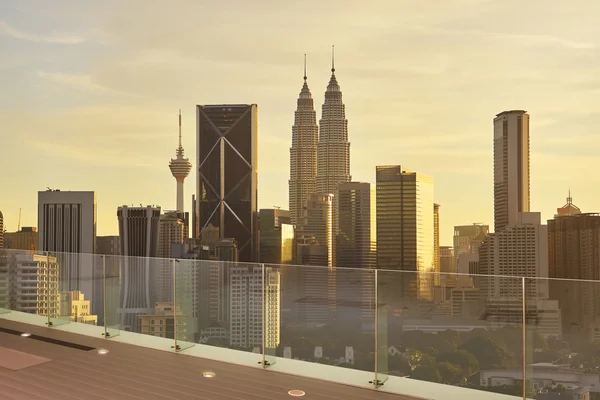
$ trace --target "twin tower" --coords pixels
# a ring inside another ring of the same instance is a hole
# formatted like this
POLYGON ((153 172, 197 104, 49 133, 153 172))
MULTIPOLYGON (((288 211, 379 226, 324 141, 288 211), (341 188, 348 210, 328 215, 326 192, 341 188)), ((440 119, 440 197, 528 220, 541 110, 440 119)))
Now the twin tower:
POLYGON ((342 93, 335 74, 335 59, 332 51, 332 60, 331 77, 325 93, 325 98, 322 108, 321 118, 318 125, 312 96, 307 83, 306 68, 306 56, 304 68, 304 83, 297 101, 297 108, 292 129, 292 144, 290 155, 289 205, 293 225, 302 226, 303 211, 310 194, 335 194, 339 183, 350 182, 350 144, 348 140, 348 122, 345 115, 345 107, 342 100, 342 93))

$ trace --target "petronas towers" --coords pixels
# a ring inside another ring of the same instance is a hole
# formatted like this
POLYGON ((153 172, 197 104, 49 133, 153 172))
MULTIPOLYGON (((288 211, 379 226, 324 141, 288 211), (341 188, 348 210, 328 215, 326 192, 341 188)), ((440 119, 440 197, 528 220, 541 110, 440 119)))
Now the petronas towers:
POLYGON ((325 100, 323 104, 321 118, 317 127, 316 115, 313 100, 307 83, 306 66, 303 86, 298 99, 294 122, 292 129, 292 145, 290 153, 289 205, 293 224, 301 229, 303 225, 304 208, 310 195, 322 195, 335 194, 340 183, 351 181, 350 170, 350 145, 348 139, 348 124, 345 114, 345 107, 342 101, 342 93, 335 74, 334 60, 332 56, 331 77, 325 93, 325 100))

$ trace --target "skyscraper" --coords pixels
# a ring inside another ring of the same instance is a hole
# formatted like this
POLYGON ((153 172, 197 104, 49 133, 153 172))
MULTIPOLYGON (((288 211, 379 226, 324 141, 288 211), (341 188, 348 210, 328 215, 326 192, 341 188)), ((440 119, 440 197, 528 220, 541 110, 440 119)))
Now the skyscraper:
POLYGON ((376 268, 376 227, 375 188, 370 183, 360 182, 344 182, 338 186, 338 229, 335 235, 336 244, 335 249, 337 253, 336 261, 337 273, 336 285, 338 302, 338 318, 350 320, 356 320, 358 316, 364 321, 373 321, 374 301, 374 275, 368 271, 376 268))
POLYGON ((184 150, 182 146, 182 134, 181 130, 182 126, 181 121, 181 109, 179 112, 179 144, 176 150, 176 158, 170 160, 169 167, 173 176, 176 178, 177 186, 177 212, 184 213, 184 181, 191 171, 192 165, 188 159, 184 157, 184 150))
POLYGON ((96 193, 91 191, 83 192, 50 190, 38 192, 38 250, 55 253, 60 269, 60 291, 80 290, 91 300, 93 313, 98 314, 100 305, 94 289, 97 293, 100 287, 93 288, 95 281, 99 281, 102 272, 95 270, 92 256, 95 252, 96 234, 96 193))
MULTIPOLYGON (((186 237, 186 227, 184 221, 179 217, 184 214, 175 210, 170 212, 166 212, 160 216, 159 225, 158 247, 157 256, 164 260, 172 259, 172 245, 177 244, 183 244, 186 237)), ((170 263, 162 261, 158 273, 158 289, 156 301, 161 302, 170 302, 174 299, 172 298, 173 290, 172 267, 170 263)))
POLYGON ((289 208, 291 215, 291 223, 297 226, 302 217, 302 211, 307 199, 308 195, 316 192, 317 156, 318 129, 312 96, 307 84, 306 67, 306 60, 305 58, 304 83, 297 101, 297 109, 294 114, 294 124, 292 128, 292 145, 290 152, 289 208))
POLYGON ((308 196, 304 211, 303 219, 301 222, 301 230, 303 234, 313 235, 319 244, 327 247, 327 266, 332 266, 333 254, 333 194, 313 194, 308 196))
POLYGON ((376 235, 375 190, 370 183, 360 182, 344 182, 339 185, 338 194, 338 213, 339 219, 338 230, 335 234, 337 258, 337 266, 351 268, 376 268, 376 235))
POLYGON ((123 258, 120 302, 121 324, 125 330, 136 330, 138 323, 138 316, 152 313, 155 306, 157 273, 158 267, 155 257, 158 253, 159 224, 161 212, 160 207, 149 206, 145 207, 135 207, 121 206, 117 211, 121 249, 121 254, 123 258))
POLYGON ((600 329, 600 287, 597 283, 576 281, 574 280, 593 281, 600 281, 600 214, 594 213, 583 213, 573 204, 570 195, 567 203, 573 212, 559 212, 567 207, 558 208, 559 213, 554 219, 548 220, 549 277, 561 279, 550 281, 550 298, 558 301, 563 314, 563 327, 564 333, 580 334, 591 334, 593 329, 600 329))
POLYGON ((220 238, 235 238, 238 244, 240 261, 249 262, 255 261, 258 256, 257 189, 258 176, 257 171, 258 161, 257 140, 258 128, 257 105, 213 105, 197 106, 197 209, 198 230, 200 231, 211 223, 220 230, 220 238))
POLYGON ((440 255, 439 222, 439 213, 440 205, 434 202, 433 206, 434 222, 434 226, 433 230, 434 234, 434 256, 433 269, 435 273, 434 280, 434 285, 439 287, 440 283, 440 255))
POLYGON ((290 224, 291 220, 291 213, 290 211, 273 208, 274 209, 261 209, 259 218, 260 232, 260 257, 259 262, 269 264, 291 264, 293 260, 293 250, 295 234, 294 226, 290 224))
POLYGON ((376 184, 377 202, 376 206, 377 242, 377 268, 393 270, 411 271, 415 274, 403 274, 406 278, 403 284, 403 296, 415 297, 428 300, 432 299, 433 283, 434 249, 433 178, 409 170, 398 165, 376 167, 376 184))
POLYGON ((521 110, 512 110, 497 114, 494 120, 494 224, 495 232, 499 232, 506 227, 515 225, 517 221, 517 213, 530 211, 530 151, 529 114, 521 110))
POLYGON ((333 54, 332 59, 331 77, 325 93, 325 99, 322 109, 321 119, 319 123, 319 135, 317 149, 317 164, 316 193, 323 194, 335 194, 339 183, 351 181, 350 170, 350 144, 348 140, 348 122, 345 115, 345 106, 342 100, 342 92, 336 78, 333 54))

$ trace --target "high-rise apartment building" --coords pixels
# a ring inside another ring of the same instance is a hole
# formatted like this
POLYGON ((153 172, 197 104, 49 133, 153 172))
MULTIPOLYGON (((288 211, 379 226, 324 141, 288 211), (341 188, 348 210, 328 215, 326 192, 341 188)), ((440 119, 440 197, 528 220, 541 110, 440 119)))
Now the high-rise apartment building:
POLYGON ((170 160, 169 167, 173 176, 175 177, 177 184, 177 193, 176 200, 177 206, 176 211, 183 213, 185 212, 184 207, 184 181, 191 171, 192 165, 188 159, 184 157, 184 150, 182 146, 181 117, 181 109, 179 112, 179 144, 176 150, 176 158, 170 160))
POLYGON ((432 300, 433 293, 434 239, 433 186, 433 178, 409 170, 399 165, 376 167, 376 190, 377 202, 376 206, 377 242, 377 267, 383 269, 409 271, 414 274, 397 274, 402 276, 402 289, 396 288, 389 288, 400 296, 432 300))
POLYGON ((337 230, 335 234, 337 256, 336 261, 336 275, 337 303, 343 305, 338 308, 338 316, 347 319, 359 317, 364 321, 372 321, 374 306, 374 283, 373 274, 368 271, 376 268, 376 228, 375 187, 369 183, 361 182, 342 182, 338 187, 338 210, 337 215, 338 219, 337 230))
POLYGON ((264 271, 260 265, 238 265, 230 268, 230 287, 231 291, 230 312, 231 323, 230 336, 230 346, 248 348, 263 345, 263 312, 265 318, 264 323, 266 336, 265 341, 265 347, 271 349, 278 348, 280 337, 280 278, 279 271, 267 267, 264 271))
POLYGON ((50 190, 38 192, 38 250, 50 252, 57 257, 60 268, 60 291, 80 290, 92 301, 92 309, 94 313, 99 313, 101 307, 99 287, 93 283, 100 280, 101 272, 95 264, 91 255, 95 254, 96 234, 96 193, 91 191, 83 192, 50 190))
POLYGON ((494 226, 496 233, 508 226, 513 226, 517 223, 518 213, 530 211, 530 153, 529 114, 521 110, 512 110, 497 114, 494 120, 494 226))
POLYGON ((258 128, 257 105, 197 105, 197 215, 198 227, 200 231, 210 224, 219 228, 220 238, 235 238, 238 244, 240 261, 253 262, 258 258, 258 224, 257 220, 258 154, 258 128))
POLYGON ((180 341, 188 336, 187 327, 184 322, 185 316, 180 309, 174 310, 172 304, 168 302, 157 302, 152 314, 142 315, 138 316, 139 333, 158 337, 174 339, 176 337, 180 341))
MULTIPOLYGON (((520 279, 503 277, 515 277, 548 278, 548 233, 547 226, 541 224, 541 214, 536 212, 528 212, 526 213, 518 213, 516 223, 500 231, 487 235, 479 250, 479 270, 482 275, 493 275, 497 277, 481 278, 481 288, 488 299, 495 299, 502 298, 517 299, 522 298, 522 283, 520 279)), ((527 298, 548 299, 548 280, 527 280, 526 293, 527 298)))
POLYGON ((157 271, 162 267, 162 260, 155 258, 158 253, 159 226, 161 211, 160 207, 149 206, 145 207, 135 207, 121 206, 117 211, 121 249, 121 255, 123 256, 121 284, 120 309, 121 326, 126 330, 135 330, 138 326, 138 316, 148 314, 154 311, 156 293, 157 271))
POLYGON ((580 213, 559 215, 548 221, 549 271, 549 277, 561 279, 550 281, 550 298, 559 301, 560 307, 563 313, 563 329, 565 333, 576 334, 592 334, 594 329, 600 329, 600 284, 592 281, 600 281, 600 214, 594 213, 580 213))
POLYGON ((291 212, 287 210, 275 209, 261 209, 259 215, 260 249, 260 255, 259 262, 267 264, 293 264, 295 228, 291 223, 291 212))
POLYGON ((12 254, 10 255, 0 255, 0 309, 6 309, 52 317, 60 317, 60 292, 59 288, 60 272, 56 257, 44 255, 30 254, 12 254))
POLYGON ((307 84, 306 67, 305 63, 304 83, 297 101, 297 109, 294 115, 294 124, 292 128, 292 145, 290 149, 289 205, 291 217, 291 224, 298 226, 303 214, 303 209, 309 194, 316 193, 317 155, 318 129, 312 96, 307 84))
POLYGON ((348 140, 348 122, 345 115, 345 106, 342 100, 342 92, 335 75, 335 67, 332 59, 331 77, 325 93, 325 99, 322 109, 321 119, 319 123, 319 137, 317 147, 317 164, 316 193, 323 194, 335 194, 340 183, 351 181, 350 168, 350 144, 348 140))
POLYGON ((454 255, 453 248, 452 246, 440 246, 439 250, 440 258, 440 285, 447 287, 452 287, 456 286, 456 267, 454 255))

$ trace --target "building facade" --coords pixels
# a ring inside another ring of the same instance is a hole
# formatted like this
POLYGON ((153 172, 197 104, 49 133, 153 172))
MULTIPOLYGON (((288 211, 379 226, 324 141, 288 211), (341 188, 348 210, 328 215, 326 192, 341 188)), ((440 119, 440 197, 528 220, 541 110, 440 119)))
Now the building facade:
POLYGON ((304 204, 305 204, 309 194, 316 192, 317 158, 318 128, 312 95, 307 84, 306 69, 305 65, 305 70, 304 83, 297 101, 297 108, 294 115, 294 124, 292 128, 292 144, 290 151, 289 207, 291 218, 291 224, 298 225, 302 217, 304 204))
POLYGON ((548 220, 549 277, 561 279, 550 281, 550 298, 558 301, 563 312, 563 329, 565 333, 582 336, 592 334, 593 330, 600 328, 600 283, 590 282, 600 280, 600 214, 595 213, 559 214, 554 219, 548 220))
MULTIPOLYGON (((521 279, 514 277, 543 278, 548 278, 548 233, 547 226, 541 224, 541 214, 536 212, 518 213, 516 223, 499 232, 489 234, 485 239, 479 250, 479 265, 480 273, 484 275, 493 275, 495 277, 481 278, 482 284, 481 288, 488 299, 506 298, 511 299, 521 299, 523 294, 522 283, 521 279)), ((526 281, 526 297, 536 299, 548 299, 548 281, 531 279, 526 281)))
POLYGON ((397 274, 403 289, 396 287, 390 289, 400 296, 429 300, 433 300, 434 234, 433 193, 433 179, 420 173, 413 172, 399 165, 376 167, 376 182, 377 266, 381 269, 395 270, 411 272, 410 274, 397 274))
POLYGON ((286 210, 276 209, 261 209, 259 214, 260 250, 260 255, 259 262, 267 264, 276 264, 280 265, 293 263, 295 232, 295 227, 291 223, 291 212, 286 210))
POLYGON ((434 247, 433 266, 433 270, 435 274, 434 279, 434 285, 439 287, 440 283, 440 249, 439 228, 440 228, 439 224, 440 220, 439 221, 440 214, 439 216, 440 205, 435 202, 433 206, 434 222, 434 226, 433 230, 434 234, 434 247))
POLYGON ((337 229, 335 233, 336 268, 337 317, 347 320, 361 319, 363 321, 374 321, 374 301, 374 275, 371 271, 376 268, 376 226, 375 187, 369 183, 361 182, 343 182, 338 187, 338 196, 337 229))
POLYGON ((506 227, 516 225, 518 213, 530 212, 530 143, 529 122, 530 118, 526 111, 518 110, 512 110, 497 114, 493 121, 494 127, 494 224, 495 232, 499 232, 506 227))
POLYGON ((475 223, 470 225, 454 226, 453 245, 453 249, 455 260, 455 265, 458 265, 458 259, 461 254, 478 254, 481 244, 489 232, 489 225, 475 223))
POLYGON ((157 302, 169 302, 173 301, 173 273, 171 263, 163 261, 172 259, 172 246, 175 244, 183 244, 186 237, 187 228, 183 218, 183 213, 178 211, 166 212, 160 216, 159 225, 159 231, 157 257, 163 260, 159 272, 158 281, 157 302))
POLYGON ((158 337, 174 339, 176 336, 178 340, 186 340, 187 336, 187 328, 185 324, 184 314, 178 309, 174 311, 172 303, 162 302, 157 302, 153 311, 153 313, 145 315, 138 315, 139 333, 158 337))
POLYGON ((64 317, 68 317, 70 321, 92 325, 97 325, 98 320, 98 316, 92 314, 90 301, 85 299, 83 291, 70 291, 61 293, 60 315, 64 317))
POLYGON ((279 345, 280 337, 280 278, 279 271, 269 268, 265 270, 259 265, 238 265, 230 268, 230 283, 231 291, 230 314, 231 321, 230 340, 230 346, 240 348, 263 347, 263 313, 265 330, 264 346, 269 349, 275 349, 279 345))
POLYGON ((2 212, 0 210, 0 249, 4 248, 4 221, 2 212))
POLYGON ((91 255, 95 254, 96 236, 96 192, 83 192, 50 190, 38 192, 38 250, 43 251, 48 251, 57 257, 61 270, 60 291, 80 290, 91 300, 94 313, 101 309, 99 287, 93 283, 100 280, 101 274, 94 262, 91 255))
POLYGON ((112 256, 116 256, 120 255, 120 243, 119 236, 96 236, 96 254, 112 256))
POLYGON ((211 224, 219 228, 220 238, 235 238, 238 244, 240 261, 253 262, 258 258, 258 223, 257 219, 258 157, 258 126, 257 105, 197 105, 197 191, 196 195, 198 231, 211 224))
POLYGON ((4 241, 5 239, 4 248, 8 249, 21 250, 38 250, 38 246, 39 236, 36 227, 23 227, 17 232, 5 232, 4 241))
POLYGON ((157 259, 158 251, 159 227, 161 211, 160 207, 149 206, 145 207, 133 207, 123 206, 118 208, 117 213, 118 218, 122 260, 122 280, 120 290, 120 301, 119 310, 121 325, 124 330, 135 330, 138 326, 138 316, 150 314, 154 309, 157 287, 157 271, 169 264, 169 260, 157 259))
POLYGON ((60 317, 60 269, 56 257, 36 254, 12 254, 10 255, 0 255, 0 309, 5 309, 52 317, 60 317))

